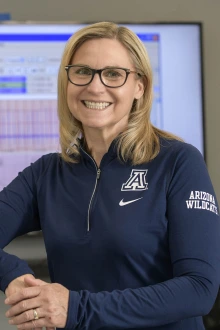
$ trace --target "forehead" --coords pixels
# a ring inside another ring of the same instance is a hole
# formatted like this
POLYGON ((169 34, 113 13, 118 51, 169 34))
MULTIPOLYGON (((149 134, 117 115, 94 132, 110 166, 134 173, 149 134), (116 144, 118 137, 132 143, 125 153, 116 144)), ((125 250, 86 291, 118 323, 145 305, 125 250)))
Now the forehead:
POLYGON ((83 43, 77 50, 74 55, 72 59, 72 64, 84 64, 92 67, 93 68, 102 68, 106 66, 116 66, 130 68, 134 68, 131 58, 127 49, 116 39, 111 39, 104 38, 100 39, 95 39, 89 40, 83 43))

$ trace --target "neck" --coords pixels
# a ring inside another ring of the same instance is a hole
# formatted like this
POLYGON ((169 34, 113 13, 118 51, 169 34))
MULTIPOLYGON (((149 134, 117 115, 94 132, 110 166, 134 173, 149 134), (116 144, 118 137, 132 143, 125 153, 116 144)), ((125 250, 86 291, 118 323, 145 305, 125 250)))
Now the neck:
POLYGON ((84 132, 84 136, 86 141, 87 149, 88 151, 95 161, 98 167, 99 167, 102 159, 104 155, 108 150, 112 142, 116 137, 118 135, 110 134, 103 134, 105 133, 99 131, 97 132, 92 132, 87 130, 85 131, 84 132))

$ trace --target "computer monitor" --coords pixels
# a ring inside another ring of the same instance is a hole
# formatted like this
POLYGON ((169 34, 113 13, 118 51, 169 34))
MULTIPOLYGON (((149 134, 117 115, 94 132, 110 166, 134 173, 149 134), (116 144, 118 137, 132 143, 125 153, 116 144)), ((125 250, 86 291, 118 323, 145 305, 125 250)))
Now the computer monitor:
MULTIPOLYGON (((45 153, 59 151, 59 138, 57 112, 57 75, 61 57, 66 42, 73 33, 86 24, 8 23, 0 24, 0 190, 10 182, 20 171, 45 153)), ((201 24, 197 23, 178 24, 174 23, 170 24, 156 23, 158 24, 122 24, 135 32, 144 44, 148 52, 153 70, 154 78, 154 98, 151 117, 152 123, 159 128, 172 132, 198 148, 203 155, 205 154, 204 143, 203 108, 201 33, 201 24)))

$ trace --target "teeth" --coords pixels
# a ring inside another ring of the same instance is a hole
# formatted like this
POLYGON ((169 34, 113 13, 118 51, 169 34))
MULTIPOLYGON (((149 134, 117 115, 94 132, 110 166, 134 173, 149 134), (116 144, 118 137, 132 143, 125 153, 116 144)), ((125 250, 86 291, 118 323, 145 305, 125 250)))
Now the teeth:
POLYGON ((91 109, 104 109, 111 104, 107 102, 96 102, 84 101, 84 103, 86 106, 87 107, 91 109))

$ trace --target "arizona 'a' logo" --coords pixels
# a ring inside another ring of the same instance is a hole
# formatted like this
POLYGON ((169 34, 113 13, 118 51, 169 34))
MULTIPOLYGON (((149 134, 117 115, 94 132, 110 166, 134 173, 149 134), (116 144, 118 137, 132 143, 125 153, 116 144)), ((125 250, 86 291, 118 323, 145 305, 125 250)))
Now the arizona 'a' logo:
POLYGON ((146 181, 146 175, 148 170, 145 170, 133 169, 131 173, 129 178, 126 183, 122 184, 121 192, 122 191, 140 191, 148 189, 148 184, 146 181))

